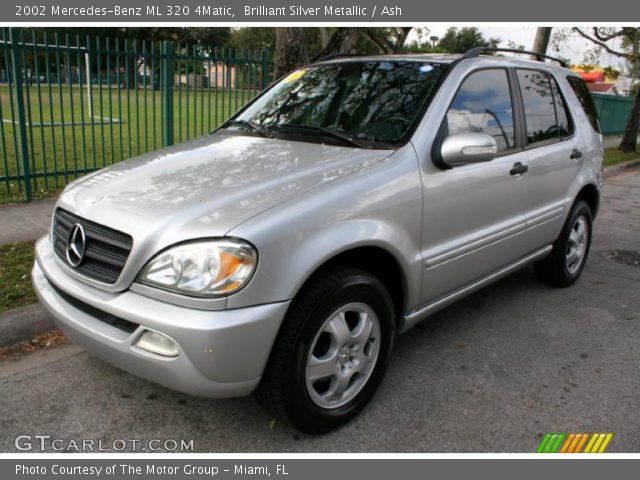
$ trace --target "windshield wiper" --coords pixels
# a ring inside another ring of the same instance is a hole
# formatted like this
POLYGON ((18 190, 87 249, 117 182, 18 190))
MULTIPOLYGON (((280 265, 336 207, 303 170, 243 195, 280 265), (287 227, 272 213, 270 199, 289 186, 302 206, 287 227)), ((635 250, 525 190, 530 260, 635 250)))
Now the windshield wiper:
POLYGON ((339 140, 346 144, 360 148, 372 148, 368 145, 355 140, 350 136, 334 130, 320 126, 301 124, 302 125, 295 124, 283 123, 270 126, 269 130, 286 129, 317 132, 326 136, 334 138, 339 140))
POLYGON ((236 119, 237 120, 232 120, 226 123, 223 128, 226 128, 233 125, 237 125, 244 126, 266 138, 274 138, 267 131, 264 127, 254 122, 246 120, 236 119))

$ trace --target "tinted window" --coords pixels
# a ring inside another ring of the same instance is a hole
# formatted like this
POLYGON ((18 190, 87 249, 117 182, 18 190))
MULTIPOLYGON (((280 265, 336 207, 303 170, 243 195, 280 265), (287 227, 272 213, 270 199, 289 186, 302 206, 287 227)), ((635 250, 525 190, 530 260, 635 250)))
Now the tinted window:
POLYGON ((589 91, 585 84, 579 77, 570 76, 566 79, 571 86, 580 102, 584 111, 588 118, 592 126, 596 132, 600 133, 600 127, 596 108, 589 91))
POLYGON ((512 104, 509 85, 506 70, 500 69, 491 69, 476 72, 467 77, 460 87, 450 107, 446 117, 449 135, 460 133, 474 132, 487 134, 495 138, 500 152, 514 146, 514 128, 512 104))
POLYGON ((555 79, 551 76, 551 83, 556 112, 558 130, 558 134, 562 137, 570 135, 572 132, 572 127, 569 114, 563 97, 561 93, 558 85, 555 79))
POLYGON ((442 72, 441 65, 421 62, 381 61, 365 62, 345 62, 308 67, 291 73, 246 109, 236 120, 251 122, 276 135, 296 134, 323 140, 331 139, 327 134, 331 132, 354 139, 363 144, 374 145, 378 143, 385 145, 401 143, 412 130, 442 72))
POLYGON ((518 70, 517 73, 523 100, 525 114, 526 126, 527 140, 529 144, 559 137, 553 96, 551 86, 548 75, 543 72, 528 70, 518 70))

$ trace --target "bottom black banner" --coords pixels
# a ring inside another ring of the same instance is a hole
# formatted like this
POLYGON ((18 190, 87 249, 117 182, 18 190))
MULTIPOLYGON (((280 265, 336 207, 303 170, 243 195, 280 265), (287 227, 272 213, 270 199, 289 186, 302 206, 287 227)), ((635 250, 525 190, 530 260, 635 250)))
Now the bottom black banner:
POLYGON ((493 457, 474 459, 451 458, 389 459, 364 458, 350 459, 335 458, 289 459, 285 458, 265 459, 221 459, 183 458, 179 459, 153 458, 93 459, 24 458, 0 458, 0 478, 4 480, 25 479, 58 479, 73 480, 105 479, 112 480, 143 478, 199 480, 213 478, 224 480, 243 478, 301 480, 351 479, 384 480, 440 478, 501 478, 536 479, 557 477, 572 478, 579 476, 581 480, 609 477, 618 478, 636 476, 640 465, 640 459, 586 458, 579 459, 554 456, 542 456, 538 458, 501 459, 493 457))

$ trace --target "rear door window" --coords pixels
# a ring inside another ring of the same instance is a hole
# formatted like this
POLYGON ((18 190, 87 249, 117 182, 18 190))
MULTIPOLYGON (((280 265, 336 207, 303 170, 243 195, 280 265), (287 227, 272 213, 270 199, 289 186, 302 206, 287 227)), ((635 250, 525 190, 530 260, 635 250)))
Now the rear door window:
POLYGON ((548 73, 536 70, 518 69, 517 74, 523 101, 525 117, 527 145, 530 145, 566 137, 572 133, 572 128, 569 114, 557 83, 548 73))

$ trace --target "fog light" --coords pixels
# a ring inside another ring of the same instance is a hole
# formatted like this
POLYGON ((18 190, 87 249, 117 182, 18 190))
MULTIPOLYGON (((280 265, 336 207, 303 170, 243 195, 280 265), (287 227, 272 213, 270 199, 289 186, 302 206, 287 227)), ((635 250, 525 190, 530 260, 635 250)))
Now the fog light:
POLYGON ((158 332, 146 330, 140 337, 136 343, 137 347, 152 353, 169 357, 174 357, 179 355, 179 348, 176 342, 170 338, 168 336, 158 332))

